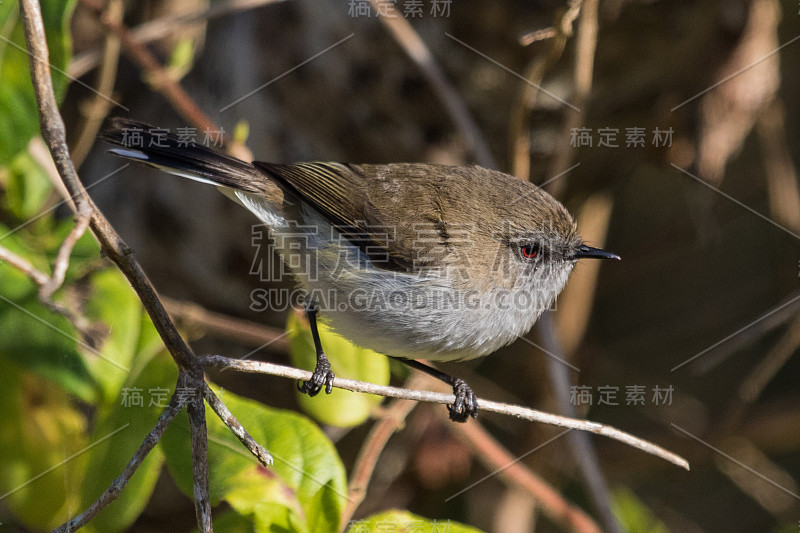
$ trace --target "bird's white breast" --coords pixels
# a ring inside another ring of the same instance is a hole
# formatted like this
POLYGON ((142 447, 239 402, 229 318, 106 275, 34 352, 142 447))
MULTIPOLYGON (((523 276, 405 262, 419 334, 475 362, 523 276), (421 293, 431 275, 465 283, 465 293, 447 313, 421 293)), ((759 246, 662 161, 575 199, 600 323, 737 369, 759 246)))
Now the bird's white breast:
POLYGON ((320 310, 320 316, 338 332, 358 345, 387 355, 408 358, 423 358, 435 361, 465 360, 487 355, 508 344, 527 332, 565 284, 569 269, 555 282, 553 290, 546 294, 535 290, 536 280, 521 278, 512 289, 495 289, 484 293, 454 289, 453 281, 445 274, 434 272, 418 275, 390 271, 376 267, 367 255, 340 234, 311 208, 303 206, 304 224, 300 227, 285 221, 280 207, 269 204, 263 197, 236 191, 235 196, 241 203, 272 229, 277 250, 286 264, 291 267, 288 254, 304 254, 298 263, 310 266, 294 273, 300 284, 320 310))

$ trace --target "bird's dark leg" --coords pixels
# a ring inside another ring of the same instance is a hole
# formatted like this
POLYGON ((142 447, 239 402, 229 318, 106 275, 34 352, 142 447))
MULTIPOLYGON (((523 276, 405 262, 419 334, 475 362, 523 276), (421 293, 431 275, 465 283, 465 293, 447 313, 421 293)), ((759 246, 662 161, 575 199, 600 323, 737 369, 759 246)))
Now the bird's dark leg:
POLYGON ((322 348, 317 326, 316 317, 318 310, 314 303, 307 303, 305 311, 306 315, 309 322, 316 352, 316 366, 311 378, 309 381, 298 383, 298 390, 312 397, 317 395, 324 385, 327 394, 332 393, 334 374, 331 369, 331 366, 322 348))
POLYGON ((422 371, 452 386, 455 396, 455 400, 453 404, 448 406, 450 419, 457 422, 466 422, 469 417, 477 418, 478 408, 477 398, 471 389, 463 379, 453 377, 439 370, 415 360, 399 359, 405 364, 412 368, 422 371))

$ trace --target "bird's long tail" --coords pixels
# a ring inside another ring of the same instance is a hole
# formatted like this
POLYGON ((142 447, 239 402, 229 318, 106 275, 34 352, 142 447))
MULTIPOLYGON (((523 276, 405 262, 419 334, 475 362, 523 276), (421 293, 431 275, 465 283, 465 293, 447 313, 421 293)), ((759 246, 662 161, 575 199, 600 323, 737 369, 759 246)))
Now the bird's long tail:
POLYGON ((160 128, 156 128, 148 124, 122 118, 115 118, 110 121, 110 126, 101 133, 101 138, 120 147, 112 148, 109 152, 121 157, 146 164, 163 170, 170 173, 208 184, 254 193, 271 193, 276 191, 275 185, 261 172, 249 163, 212 149, 160 128))

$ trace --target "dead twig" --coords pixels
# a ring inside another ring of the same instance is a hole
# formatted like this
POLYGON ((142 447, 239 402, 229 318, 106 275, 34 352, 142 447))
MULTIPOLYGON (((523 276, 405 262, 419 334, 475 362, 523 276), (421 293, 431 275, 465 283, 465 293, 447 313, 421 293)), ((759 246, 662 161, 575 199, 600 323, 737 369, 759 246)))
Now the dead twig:
POLYGON ((130 31, 122 23, 107 15, 102 4, 95 0, 80 0, 82 4, 95 12, 102 24, 119 38, 126 52, 134 62, 147 72, 152 82, 152 88, 163 95, 178 112, 187 120, 202 130, 219 131, 217 126, 196 104, 176 81, 172 79, 151 53, 131 36, 130 31))
MULTIPOLYGON (((80 109, 83 120, 76 140, 71 151, 73 162, 79 168, 95 142, 100 129, 113 104, 105 95, 112 95, 116 80, 121 50, 120 41, 117 36, 110 33, 105 36, 102 48, 102 57, 96 83, 97 87, 96 92, 81 103, 80 109)), ((124 6, 122 0, 110 0, 104 9, 105 16, 117 23, 122 21, 124 6)))
POLYGON ((225 404, 215 395, 208 385, 204 385, 204 397, 206 401, 212 409, 222 421, 257 459, 264 466, 270 466, 273 462, 273 457, 268 451, 259 444, 253 438, 229 410, 225 404))
MULTIPOLYGON (((510 149, 510 162, 513 175, 525 180, 530 180, 530 144, 529 140, 530 120, 530 111, 535 107, 545 74, 556 64, 561 57, 567 42, 573 33, 573 24, 580 12, 582 4, 582 0, 571 0, 566 8, 561 10, 557 15, 552 27, 541 33, 542 38, 549 38, 553 39, 545 53, 532 60, 527 67, 523 76, 528 82, 520 86, 520 91, 512 109, 509 127, 510 149)), ((581 109, 581 102, 575 102, 574 109, 581 109)), ((580 116, 577 111, 575 115, 580 116)))
POLYGON ((756 402, 765 388, 795 352, 800 344, 800 317, 796 317, 789 325, 787 330, 775 346, 759 362, 742 383, 739 388, 739 394, 742 400, 748 403, 756 402))
POLYGON ((0 261, 4 261, 22 272, 37 284, 41 286, 45 285, 49 280, 49 276, 35 268, 28 260, 20 256, 1 246, 0 247, 0 261))
POLYGON ((79 216, 74 227, 71 230, 60 246, 55 259, 53 267, 53 274, 45 283, 40 285, 39 296, 40 300, 45 301, 50 300, 51 296, 63 284, 72 251, 76 243, 83 235, 88 227, 90 219, 88 216, 79 216))
MULTIPOLYGON (((145 22, 130 30, 132 38, 137 42, 144 45, 172 35, 177 31, 187 26, 243 11, 249 10, 287 0, 224 0, 215 2, 207 6, 188 13, 171 14, 145 22)), ((67 69, 69 75, 76 78, 80 78, 101 63, 101 49, 95 48, 84 52, 73 58, 67 69)))
POLYGON ((75 244, 85 232, 89 222, 89 218, 81 218, 77 222, 60 246, 53 267, 53 274, 49 276, 39 270, 26 259, 1 246, 0 247, 0 261, 4 261, 20 271, 38 285, 38 299, 46 307, 53 312, 60 314, 69 320, 80 332, 86 336, 90 334, 87 322, 80 314, 73 309, 52 299, 52 295, 62 286, 69 263, 70 256, 75 244))

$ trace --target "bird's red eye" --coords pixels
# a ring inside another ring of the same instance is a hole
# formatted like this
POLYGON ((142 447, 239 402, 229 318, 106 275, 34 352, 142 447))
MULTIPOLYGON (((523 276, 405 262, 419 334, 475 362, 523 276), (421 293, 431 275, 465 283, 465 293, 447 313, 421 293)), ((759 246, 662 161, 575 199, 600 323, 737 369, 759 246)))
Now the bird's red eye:
POLYGON ((532 243, 528 243, 530 244, 525 244, 520 247, 521 254, 523 258, 528 260, 533 259, 537 257, 539 253, 539 248, 538 244, 532 243))

